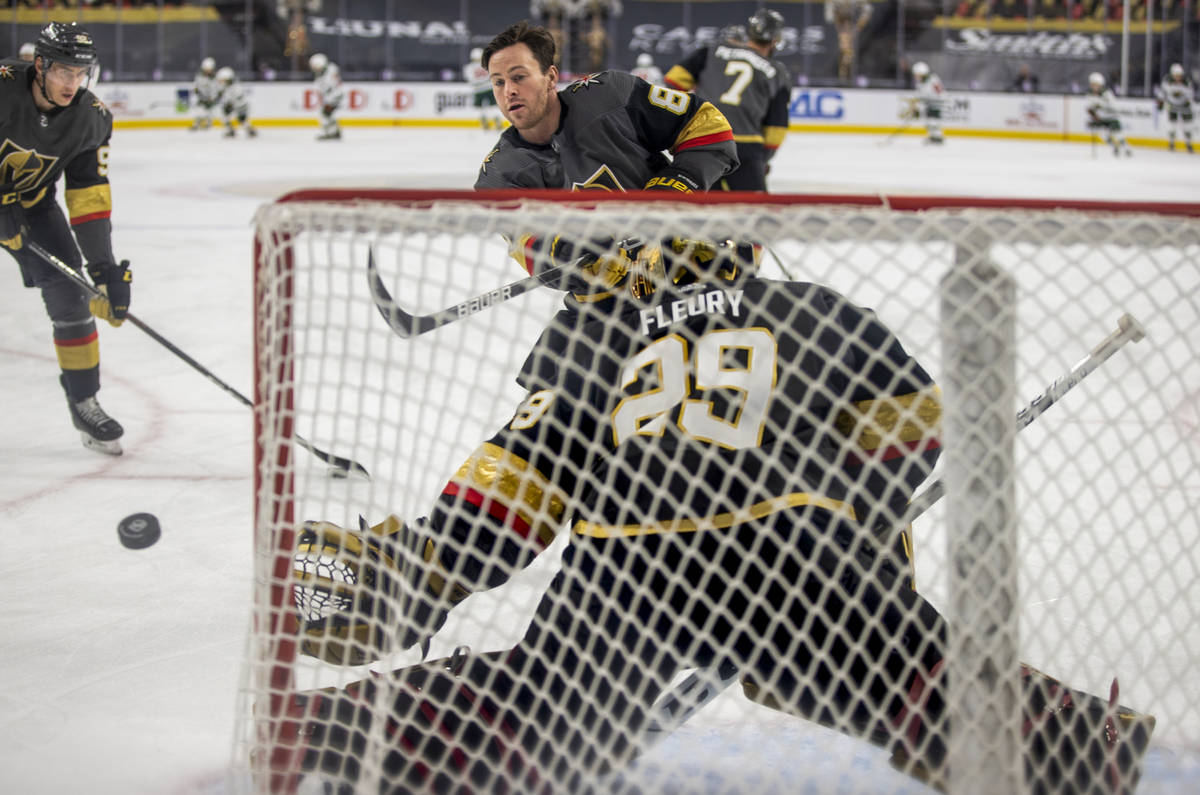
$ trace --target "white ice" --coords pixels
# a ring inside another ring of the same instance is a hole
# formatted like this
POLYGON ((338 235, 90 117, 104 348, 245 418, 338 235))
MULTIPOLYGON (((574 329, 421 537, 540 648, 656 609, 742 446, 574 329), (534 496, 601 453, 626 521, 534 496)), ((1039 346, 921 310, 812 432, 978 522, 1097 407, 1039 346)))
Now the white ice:
MULTIPOLYGON (((0 439, 0 513, 9 604, 0 628, 0 792, 126 794, 223 792, 231 758, 236 692, 251 586, 251 412, 131 325, 101 329, 104 405, 126 428, 123 457, 105 457, 83 449, 66 413, 43 306, 36 292, 22 289, 16 265, 9 266, 0 329, 0 373, 7 421, 0 439), (144 510, 161 518, 164 537, 152 548, 131 552, 117 543, 116 524, 122 517, 144 510)), ((312 130, 264 128, 256 141, 178 130, 117 130, 111 157, 116 252, 133 263, 135 315, 244 395, 252 395, 251 218, 259 205, 294 187, 468 188, 494 137, 475 130, 347 129, 341 143, 314 142, 312 130)), ((922 194, 1159 201, 1200 201, 1200 157, 1141 148, 1128 160, 1086 145, 952 138, 940 149, 903 137, 883 147, 875 137, 795 134, 787 140, 772 167, 772 190, 781 192, 922 194)), ((680 768, 698 772, 714 791, 762 792, 776 767, 791 768, 796 792, 854 792, 853 771, 871 770, 880 791, 924 791, 888 769, 880 754, 831 733, 767 715, 758 734, 742 734, 733 742, 702 722, 665 742, 644 764, 644 774, 680 768), (754 748, 756 770, 739 762, 739 750, 754 748)), ((1200 767, 1152 757, 1141 792, 1195 792, 1200 767)))

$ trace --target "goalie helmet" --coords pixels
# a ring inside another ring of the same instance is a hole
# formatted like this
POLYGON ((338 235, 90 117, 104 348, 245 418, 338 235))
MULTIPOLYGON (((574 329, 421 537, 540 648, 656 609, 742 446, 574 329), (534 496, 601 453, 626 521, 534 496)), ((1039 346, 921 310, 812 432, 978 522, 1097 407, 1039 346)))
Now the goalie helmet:
POLYGON ((928 76, 930 72, 929 65, 921 60, 913 65, 912 70, 912 74, 916 79, 921 80, 928 76))
POLYGON ((1103 88, 1106 82, 1104 76, 1098 72, 1094 72, 1089 75, 1088 79, 1089 85, 1093 88, 1103 88))
POLYGON ((233 82, 235 78, 234 70, 230 67, 227 66, 220 69, 216 72, 216 80, 220 83, 227 85, 233 82))
POLYGON ((211 57, 205 57, 200 63, 200 71, 207 75, 212 75, 216 68, 216 61, 211 57))
POLYGON ((328 65, 329 61, 327 56, 322 53, 314 53, 309 60, 309 67, 315 74, 320 75, 328 65))
POLYGON ((663 242, 660 246, 645 246, 636 255, 627 279, 628 292, 635 300, 648 301, 662 287, 682 287, 696 283, 713 284, 730 284, 752 276, 757 272, 762 247, 754 244, 727 240, 717 244, 705 241, 680 238, 674 238, 663 242))
POLYGON ((68 23, 52 22, 42 29, 35 44, 35 55, 43 59, 44 68, 51 63, 59 63, 67 65, 94 68, 98 65, 98 58, 93 39, 87 31, 74 22, 68 23))
POLYGON ((1169 73, 1171 78, 1177 81, 1182 79, 1184 76, 1184 69, 1180 63, 1175 63, 1170 66, 1169 73))
POLYGON ((749 19, 746 28, 746 32, 750 41, 763 44, 776 44, 781 40, 784 24, 784 19, 777 11, 764 9, 758 12, 749 19))

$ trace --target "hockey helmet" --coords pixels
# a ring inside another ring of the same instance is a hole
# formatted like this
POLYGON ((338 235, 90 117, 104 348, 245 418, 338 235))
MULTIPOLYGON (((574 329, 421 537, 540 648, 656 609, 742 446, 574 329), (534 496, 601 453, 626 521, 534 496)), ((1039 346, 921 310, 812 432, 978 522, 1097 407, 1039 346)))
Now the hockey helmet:
POLYGON ((200 63, 200 69, 203 73, 211 75, 216 69, 216 61, 211 57, 204 57, 200 63))
POLYGON ((637 66, 642 67, 649 67, 654 65, 653 57, 650 54, 646 53, 638 54, 637 61, 637 66))
POLYGON ((927 77, 930 73, 930 68, 927 63, 920 61, 912 66, 912 75, 919 80, 927 77))
POLYGON ((1098 72, 1094 72, 1089 75, 1088 79, 1089 85, 1093 88, 1103 88, 1106 82, 1104 76, 1098 72))
POLYGON ((323 72, 328 65, 329 61, 327 56, 322 53, 314 53, 309 60, 309 66, 312 71, 319 75, 323 72))
POLYGON ((777 11, 765 9, 759 11, 750 18, 746 27, 746 31, 749 41, 765 44, 777 44, 781 39, 784 26, 784 19, 777 11))
POLYGON ((35 45, 31 42, 25 42, 20 45, 18 56, 21 60, 28 61, 32 61, 35 56, 35 45))
POLYGON ((74 66, 83 66, 94 68, 98 66, 98 58, 93 39, 87 31, 74 22, 69 23, 52 22, 40 31, 35 44, 35 55, 42 58, 44 64, 57 63, 74 66))
POLYGON ((1172 79, 1177 80, 1181 80, 1184 76, 1184 69, 1180 63, 1175 63, 1170 66, 1169 73, 1172 79))
POLYGON ((730 25, 722 29, 719 34, 720 40, 732 43, 744 43, 747 39, 747 33, 745 25, 730 25))
POLYGON ((481 47, 475 47, 470 51, 469 56, 469 60, 476 63, 481 62, 483 52, 481 47))
POLYGON ((233 82, 235 78, 234 70, 230 67, 226 66, 219 69, 216 73, 216 77, 217 81, 223 84, 229 84, 233 82))
POLYGON ((636 300, 647 301, 661 288, 677 288, 699 283, 729 284, 754 275, 757 271, 762 248, 749 243, 728 240, 717 243, 676 237, 665 241, 658 246, 645 246, 638 252, 630 269, 627 285, 630 296, 636 300))

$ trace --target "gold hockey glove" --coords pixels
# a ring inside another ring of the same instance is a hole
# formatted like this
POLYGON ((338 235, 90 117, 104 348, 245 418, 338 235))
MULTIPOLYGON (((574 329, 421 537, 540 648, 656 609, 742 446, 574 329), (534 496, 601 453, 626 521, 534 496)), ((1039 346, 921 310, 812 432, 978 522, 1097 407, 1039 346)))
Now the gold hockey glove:
POLYGON ((92 263, 88 265, 88 272, 94 283, 103 295, 91 298, 89 304, 93 315, 107 321, 114 327, 122 325, 127 315, 131 298, 131 288, 133 277, 128 260, 122 260, 119 265, 105 262, 92 263))

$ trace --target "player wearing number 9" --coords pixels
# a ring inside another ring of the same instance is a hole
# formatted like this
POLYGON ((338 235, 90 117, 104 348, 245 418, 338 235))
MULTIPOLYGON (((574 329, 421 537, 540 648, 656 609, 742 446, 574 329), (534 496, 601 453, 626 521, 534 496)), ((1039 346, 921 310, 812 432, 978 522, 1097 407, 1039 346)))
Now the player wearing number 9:
MULTIPOLYGON (((404 616, 418 614, 431 634, 468 592, 498 587, 547 548, 561 526, 571 533, 561 564, 521 642, 505 655, 473 658, 459 677, 435 672, 418 693, 399 687, 386 720, 403 731, 384 761, 387 791, 503 791, 499 775, 538 791, 564 792, 635 757, 647 710, 678 671, 730 658, 755 681, 772 683, 773 705, 807 718, 813 698, 843 728, 868 715, 903 716, 907 694, 940 664, 944 626, 936 610, 902 582, 907 563, 877 543, 873 528, 892 524, 937 460, 940 399, 933 381, 874 314, 823 286, 756 279, 748 247, 720 246, 697 258, 696 247, 646 249, 630 264, 619 292, 562 310, 534 346, 517 379, 528 392, 510 421, 479 446, 447 483, 428 516, 408 525, 393 517, 358 535, 310 522, 310 531, 325 534, 323 557, 365 542, 368 567, 392 560, 419 560, 417 577, 396 563, 392 575, 409 581, 394 593, 421 595, 420 609, 382 617, 395 623, 385 634, 412 642, 421 635, 404 616), (454 738, 450 752, 424 759, 431 737, 454 738)), ((345 772, 356 741, 312 725, 300 733, 314 739, 305 766, 345 772)), ((890 748, 912 734, 931 755, 941 751, 928 725, 916 720, 902 732, 874 740, 890 748)), ((322 696, 317 712, 342 714, 351 704, 322 696)), ((924 717, 936 725, 941 702, 931 699, 924 717)), ((369 632, 342 633, 374 644, 369 632)))
POLYGON ((72 419, 87 448, 118 455, 123 428, 100 407, 95 397, 100 387, 99 342, 93 314, 119 326, 129 309, 132 275, 126 260, 119 264, 112 250, 110 217, 112 205, 108 175, 109 140, 113 121, 108 109, 87 87, 99 67, 98 53, 89 33, 76 24, 52 22, 42 30, 35 44, 35 62, 4 61, 0 66, 0 241, 17 261, 25 286, 39 288, 53 328, 53 341, 72 419), (105 295, 90 302, 78 285, 34 254, 26 244, 31 240, 78 271, 84 267, 81 250, 92 280, 105 295), (64 198, 69 217, 64 216, 56 195, 56 183, 65 176, 64 198))

